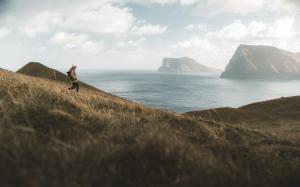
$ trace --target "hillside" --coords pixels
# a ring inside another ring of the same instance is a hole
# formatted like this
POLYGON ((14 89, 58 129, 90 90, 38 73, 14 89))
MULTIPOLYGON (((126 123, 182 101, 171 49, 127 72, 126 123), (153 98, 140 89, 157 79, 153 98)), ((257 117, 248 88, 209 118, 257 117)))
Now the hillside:
POLYGON ((243 124, 250 128, 257 127, 262 128, 266 126, 273 128, 279 127, 283 127, 289 129, 295 128, 300 130, 300 126, 298 125, 300 121, 300 96, 293 97, 283 98, 278 99, 260 102, 251 104, 237 108, 219 108, 201 111, 195 111, 186 113, 186 115, 206 120, 213 120, 219 122, 233 124, 243 124))
POLYGON ((86 186, 114 186, 118 187, 145 186, 237 186, 299 186, 300 156, 300 141, 299 133, 289 137, 285 132, 278 131, 266 132, 214 122, 210 120, 202 120, 184 115, 153 109, 124 100, 96 90, 84 88, 80 93, 66 91, 66 83, 59 81, 48 80, 7 71, 0 69, 0 182, 0 186, 47 186, 52 187, 86 186))
POLYGON ((251 110, 245 110, 238 108, 232 108, 226 107, 228 108, 220 108, 212 109, 201 111, 196 111, 185 113, 190 116, 199 117, 206 120, 214 120, 218 122, 227 123, 240 123, 249 122, 247 123, 267 120, 271 120, 273 116, 269 115, 255 112, 251 110))
POLYGON ((252 111, 256 113, 262 113, 273 116, 273 118, 282 119, 280 120, 287 119, 291 119, 300 120, 300 96, 296 96, 294 97, 282 98, 278 99, 250 104, 242 107, 239 109, 250 111, 252 111))
MULTIPOLYGON (((19 73, 36 77, 44 78, 58 81, 67 82, 68 82, 68 79, 66 73, 63 73, 59 71, 48 67, 40 63, 36 62, 30 62, 16 72, 19 73)), ((89 85, 80 81, 81 82, 79 82, 81 86, 91 89, 93 89, 97 90, 96 88, 89 85)))
POLYGON ((208 67, 199 63, 193 59, 187 57, 184 57, 180 58, 167 58, 163 59, 163 63, 161 67, 158 70, 158 72, 171 73, 207 73, 218 72, 218 70, 210 67, 208 67))
POLYGON ((239 46, 226 68, 225 72, 221 76, 221 78, 238 79, 289 79, 300 78, 300 56, 298 53, 294 53, 268 46, 260 46, 242 45, 239 46))

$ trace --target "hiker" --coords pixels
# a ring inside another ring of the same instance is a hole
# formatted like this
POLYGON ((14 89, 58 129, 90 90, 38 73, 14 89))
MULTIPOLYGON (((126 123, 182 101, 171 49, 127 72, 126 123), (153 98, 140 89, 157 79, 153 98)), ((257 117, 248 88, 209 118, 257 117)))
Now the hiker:
POLYGON ((76 71, 77 67, 76 65, 72 65, 71 69, 67 72, 69 78, 72 84, 72 87, 68 88, 68 90, 76 89, 77 92, 79 92, 79 80, 78 82, 76 71))

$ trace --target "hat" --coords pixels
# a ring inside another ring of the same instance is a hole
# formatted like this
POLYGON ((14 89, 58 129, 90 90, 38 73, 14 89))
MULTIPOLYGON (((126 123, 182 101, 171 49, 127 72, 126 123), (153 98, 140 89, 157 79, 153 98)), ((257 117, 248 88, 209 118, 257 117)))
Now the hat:
POLYGON ((76 68, 77 66, 73 64, 72 67, 72 68, 76 68))

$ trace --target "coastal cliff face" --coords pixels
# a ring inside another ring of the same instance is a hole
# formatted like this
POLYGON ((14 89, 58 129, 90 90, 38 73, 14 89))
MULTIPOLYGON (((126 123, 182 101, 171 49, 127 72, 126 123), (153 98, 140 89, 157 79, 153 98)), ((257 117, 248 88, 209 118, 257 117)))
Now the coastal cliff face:
POLYGON ((243 45, 239 46, 226 68, 225 72, 221 76, 221 78, 238 79, 287 79, 300 78, 300 54, 287 51, 268 46, 260 46, 243 45))
POLYGON ((163 59, 163 63, 161 67, 159 68, 158 72, 173 73, 206 73, 217 72, 218 70, 201 64, 194 60, 194 59, 186 57, 182 57, 184 58, 167 58, 163 59))

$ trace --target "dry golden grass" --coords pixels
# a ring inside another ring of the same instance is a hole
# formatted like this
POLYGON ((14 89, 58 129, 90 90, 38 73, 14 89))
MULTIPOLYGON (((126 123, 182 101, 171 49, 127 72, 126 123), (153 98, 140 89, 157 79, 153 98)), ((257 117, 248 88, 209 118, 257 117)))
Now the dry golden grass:
MULTIPOLYGON (((67 74, 54 69, 48 67, 38 62, 30 62, 17 71, 17 73, 20 73, 26 75, 53 80, 65 82, 69 81, 68 80, 67 74)), ((87 84, 80 81, 79 82, 82 88, 83 87, 94 90, 99 90, 92 86, 87 84)))
POLYGON ((289 137, 286 132, 250 129, 246 127, 229 125, 165 111, 151 109, 96 90, 83 89, 80 93, 70 92, 66 90, 67 85, 63 83, 31 77, 6 71, 0 69, 0 186, 58 186, 62 187, 97 186, 203 186, 300 186, 300 137, 297 133, 289 137))

